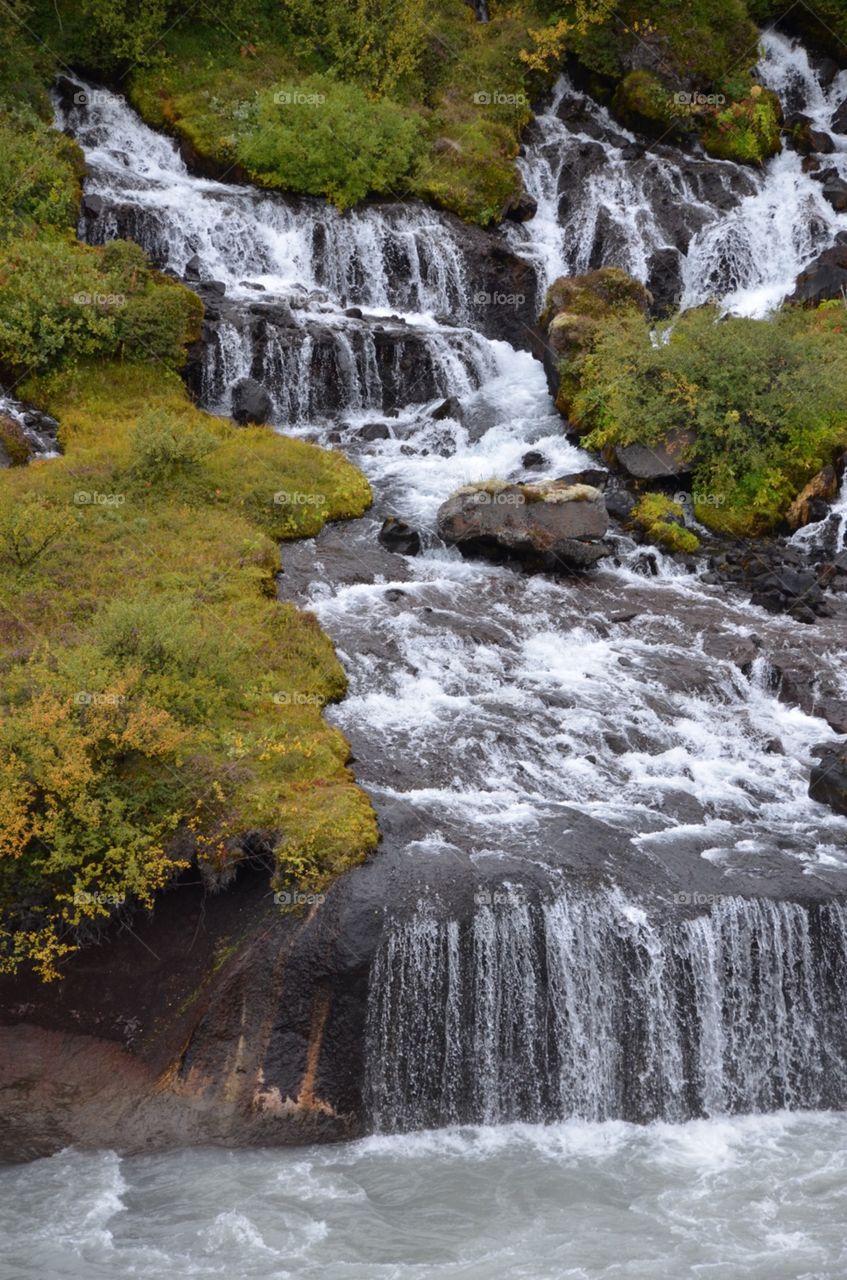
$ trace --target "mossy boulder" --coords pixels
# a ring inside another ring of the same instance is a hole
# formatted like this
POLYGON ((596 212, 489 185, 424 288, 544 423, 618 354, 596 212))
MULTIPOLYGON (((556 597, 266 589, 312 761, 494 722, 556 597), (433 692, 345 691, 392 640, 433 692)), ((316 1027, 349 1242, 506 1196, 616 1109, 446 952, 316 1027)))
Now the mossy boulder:
POLYGON ((734 161, 738 163, 759 165, 780 151, 782 112, 780 102, 776 94, 755 84, 749 94, 739 101, 729 102, 726 106, 710 115, 701 134, 703 144, 708 153, 716 158, 734 161))
POLYGON ((627 74, 617 87, 612 102, 613 111, 619 120, 633 130, 643 132, 655 137, 679 137, 684 131, 675 95, 665 86, 657 74, 644 68, 639 68, 627 74))
POLYGON ((630 516, 630 524, 640 532, 646 540, 671 553, 693 553, 700 547, 699 537, 685 527, 683 507, 663 494, 651 492, 642 496, 630 516))
POLYGON ((579 276, 558 278, 549 288, 539 323, 544 339, 544 361, 556 406, 565 417, 569 415, 577 386, 574 367, 576 361, 591 351, 605 324, 615 317, 630 313, 648 315, 653 299, 645 286, 618 267, 606 267, 579 276))
POLYGON ((31 444, 20 424, 6 414, 0 414, 0 466, 18 466, 26 464, 29 460, 32 452, 31 444))

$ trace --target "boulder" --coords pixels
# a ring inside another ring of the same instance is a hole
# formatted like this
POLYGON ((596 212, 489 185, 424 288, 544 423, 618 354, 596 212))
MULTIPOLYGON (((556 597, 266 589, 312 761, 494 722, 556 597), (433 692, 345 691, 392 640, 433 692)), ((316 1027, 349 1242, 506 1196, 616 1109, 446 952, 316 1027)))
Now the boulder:
POLYGON ((391 438, 391 432, 386 423, 369 423, 362 426, 357 433, 359 438, 369 442, 388 439, 391 438))
POLYGON ((521 465, 526 469, 536 469, 545 467, 548 463, 548 461, 544 454, 539 451, 532 450, 524 454, 521 460, 521 465))
POLYGON ((585 570, 609 552, 601 541, 608 529, 608 517, 601 491, 586 484, 569 484, 556 481, 544 484, 524 485, 493 481, 482 484, 467 486, 453 494, 439 509, 437 519, 439 535, 449 544, 458 546, 464 554, 498 554, 505 558, 514 557, 529 562, 532 567, 568 572, 585 570))
POLYGON ((605 267, 579 276, 558 278, 548 290, 539 323, 544 345, 538 353, 543 361, 551 392, 555 398, 557 407, 564 417, 569 414, 575 389, 568 365, 574 360, 590 350, 609 319, 633 310, 648 314, 653 304, 652 296, 644 285, 617 267, 605 267))
POLYGON ((847 747, 843 744, 826 744, 819 752, 818 762, 812 767, 808 793, 811 798, 828 806, 838 814, 847 815, 847 747))
POLYGON ((503 218, 508 220, 522 223, 528 221, 534 217, 537 211, 537 200, 524 190, 522 190, 517 194, 512 196, 504 207, 503 218))
POLYGON ((654 480, 681 475, 691 470, 692 464, 690 456, 696 441, 695 433, 688 429, 679 429, 669 433, 663 442, 650 446, 639 443, 614 446, 614 462, 633 479, 644 480, 654 480))
POLYGON ((836 132, 840 134, 847 134, 847 98, 838 108, 834 114, 831 121, 831 128, 836 132))
POLYGON ((203 268, 203 263, 199 255, 195 253, 185 264, 184 273, 184 278, 188 280, 198 281, 202 278, 203 268))
POLYGON ((675 311, 681 298, 683 290, 682 279, 682 258, 678 250, 671 246, 654 251, 648 262, 648 287, 653 300, 650 310, 652 316, 663 317, 675 311))
POLYGON ((100 195, 94 194, 87 194, 83 196, 81 203, 81 208, 84 214, 93 218, 99 217, 103 212, 105 205, 105 201, 100 195))
POLYGON ((838 478, 835 466, 828 465, 810 480, 791 505, 786 517, 789 528, 795 530, 825 518, 829 505, 838 494, 838 478))
POLYGON ((823 196, 837 212, 847 211, 847 182, 839 177, 831 177, 823 184, 823 196))
POLYGON ((404 521, 394 516, 389 516, 384 521, 378 535, 378 542, 389 551, 398 554, 413 556, 419 554, 421 547, 421 540, 418 532, 404 521))
POLYGON ((787 301, 808 306, 816 306, 825 300, 841 298, 847 286, 847 245, 837 243, 834 247, 825 251, 797 277, 794 292, 787 301))
POLYGON ((433 410, 431 416, 433 420, 439 421, 447 419, 454 419, 458 421, 462 421, 462 411, 460 402, 456 396, 451 396, 446 399, 433 410))
POLYGON ((23 465, 28 462, 32 453, 32 445, 23 427, 13 418, 6 414, 0 413, 0 468, 23 465))
POLYGON ((243 378, 232 388, 232 417, 239 425, 256 424, 265 424, 269 419, 273 410, 273 403, 270 395, 262 385, 252 378, 243 378))

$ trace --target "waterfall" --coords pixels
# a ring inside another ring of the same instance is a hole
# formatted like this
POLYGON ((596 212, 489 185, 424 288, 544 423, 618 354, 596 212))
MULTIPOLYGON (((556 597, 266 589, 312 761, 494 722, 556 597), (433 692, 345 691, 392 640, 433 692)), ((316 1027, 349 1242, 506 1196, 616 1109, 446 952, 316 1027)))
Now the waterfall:
MULTIPOLYGON (((800 155, 788 149, 767 163, 763 171, 687 153, 672 145, 644 143, 614 121, 608 112, 561 78, 545 111, 534 123, 520 165, 526 190, 539 202, 536 217, 526 224, 505 229, 510 245, 534 263, 544 288, 555 278, 609 265, 619 266, 649 285, 663 305, 688 308, 711 301, 736 314, 763 316, 792 292, 797 275, 846 228, 844 220, 823 197, 822 184, 804 170, 800 155)), ((802 46, 772 30, 763 36, 759 79, 794 110, 809 114, 815 128, 832 133, 834 112, 847 95, 847 71, 824 89, 802 46)), ((847 137, 835 137, 836 150, 824 163, 847 178, 847 137)))
POLYGON ((375 1128, 396 1131, 458 1123, 496 1123, 566 1119, 651 1121, 787 1108, 847 1107, 847 1037, 843 1017, 843 993, 847 979, 847 910, 841 903, 802 904, 720 897, 705 915, 661 925, 615 890, 561 897, 546 906, 530 906, 513 887, 483 895, 471 919, 460 923, 422 906, 414 917, 389 929, 371 972, 367 1051, 367 1101, 375 1128))
MULTIPOLYGON (((839 995, 847 976, 845 908, 806 897, 842 894, 846 821, 807 796, 812 752, 836 738, 828 723, 784 705, 759 674, 778 650, 782 669, 807 662, 811 645, 799 625, 770 617, 674 564, 648 581, 624 537, 616 558, 580 587, 464 560, 436 543, 436 509, 459 485, 492 477, 549 479, 598 465, 564 436, 540 364, 472 315, 481 241, 500 263, 506 247, 531 264, 538 280, 615 263, 647 282, 663 305, 717 300, 724 308, 761 315, 792 290, 796 273, 837 236, 841 222, 793 151, 773 159, 762 172, 637 139, 564 78, 529 133, 520 166, 539 210, 529 222, 487 237, 419 204, 371 204, 342 215, 321 201, 258 192, 189 175, 174 143, 148 130, 116 95, 96 92, 84 106, 59 104, 57 120, 83 144, 88 170, 79 234, 93 244, 129 234, 165 269, 192 282, 206 301, 204 340, 188 376, 202 406, 227 414, 234 384, 249 375, 268 387, 276 425, 328 444, 340 443, 367 472, 376 498, 370 515, 305 545, 286 545, 283 591, 316 615, 337 646, 351 684, 348 697, 326 714, 350 739, 358 778, 377 806, 388 864, 401 880, 427 856, 476 877, 504 866, 535 869, 532 896, 513 884, 481 895, 470 917, 449 900, 425 899, 416 914, 389 925, 369 972, 365 1094, 372 1124, 383 1131, 473 1121, 683 1118, 786 1107, 847 1106, 847 1055, 839 995), (400 514, 424 535, 418 558, 388 557, 375 538, 379 519, 400 514), (728 888, 706 904, 664 891, 688 873, 728 888), (590 874, 606 891, 562 890, 590 874), (436 415, 432 403, 449 395, 461 402, 436 415)), ((846 76, 825 90, 796 44, 767 34, 760 76, 820 122, 829 124, 846 76)), ((812 653, 819 687, 835 688, 839 654, 823 639, 812 653)), ((841 138, 832 164, 841 172, 847 140, 841 138)), ((497 307, 489 278, 481 306, 497 307)))

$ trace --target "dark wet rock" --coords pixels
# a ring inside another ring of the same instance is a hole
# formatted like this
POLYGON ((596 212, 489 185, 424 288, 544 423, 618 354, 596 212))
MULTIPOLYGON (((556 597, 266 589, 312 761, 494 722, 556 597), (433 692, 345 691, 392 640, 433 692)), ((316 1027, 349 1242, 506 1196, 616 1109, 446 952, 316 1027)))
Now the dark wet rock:
POLYGON ((807 525, 824 519, 831 503, 837 495, 839 486, 837 469, 834 465, 828 465, 815 475, 803 489, 791 505, 786 516, 787 523, 792 530, 796 530, 807 525))
POLYGON ((462 408, 460 402, 456 396, 451 396, 446 399, 432 411, 431 416, 433 420, 440 421, 447 419, 454 419, 458 421, 462 421, 462 408))
POLYGON ((664 442, 654 445, 634 444, 614 447, 614 462, 631 477, 640 480, 657 480, 662 478, 679 476, 691 470, 692 464, 691 455, 696 439, 694 433, 687 429, 680 429, 668 434, 664 442))
POLYGON ((787 144, 802 155, 817 154, 832 154, 835 150, 835 145, 829 134, 815 128, 810 117, 802 112, 795 112, 786 117, 784 123, 784 132, 787 144))
POLYGON ((363 317, 363 313, 360 307, 350 307, 344 310, 344 315, 349 318, 357 319, 361 320, 363 317))
POLYGON ((737 585, 749 591, 752 603, 773 614, 785 613, 804 623, 814 623, 818 617, 829 616, 831 611, 824 592, 825 578, 808 565, 799 551, 787 545, 761 538, 747 549, 734 549, 712 556, 709 562, 711 572, 707 576, 707 581, 737 585))
POLYGON ((847 98, 837 109, 832 118, 831 125, 834 131, 840 134, 847 134, 847 98))
POLYGON ((272 414, 273 404, 270 394, 262 385, 252 378, 243 378, 232 388, 232 418, 241 425, 266 423, 272 414))
POLYGON ((102 196, 92 193, 84 195, 81 202, 81 208, 84 215, 93 218, 97 218, 103 213, 105 206, 105 202, 102 196))
POLYGON ((508 220, 522 223, 531 220, 537 212, 537 200, 524 190, 511 198, 503 210, 503 217, 508 220))
POLYGON ((601 541, 608 528, 608 518, 600 491, 588 485, 568 485, 553 482, 540 485, 491 484, 466 487, 450 497, 438 510, 438 533, 447 543, 458 546, 464 554, 500 555, 524 560, 533 567, 542 567, 554 572, 585 570, 609 553, 601 541))
POLYGON ((653 300, 649 312, 656 317, 663 317, 675 311, 682 296, 683 289, 682 276, 682 257, 677 249, 671 247, 656 250, 648 261, 648 274, 647 285, 653 300))
POLYGON ((526 469, 538 469, 543 468, 548 465, 548 461, 544 454, 539 451, 531 450, 524 454, 521 460, 521 465, 526 469))
POLYGON ((847 815, 847 745, 828 745, 821 751, 817 762, 812 768, 808 793, 812 799, 829 806, 835 813, 847 815))
POLYGON ((823 187, 823 196, 837 212, 844 212, 847 208, 847 181, 839 177, 834 177, 827 180, 823 187))
POLYGON ((184 270, 184 275, 185 279, 193 281, 201 281, 204 268, 203 262, 198 254, 194 254, 186 263, 184 270))
POLYGON ((610 478, 609 472, 598 468, 586 468, 578 472, 569 473, 556 477, 554 483, 558 486, 586 485, 604 491, 610 478))
POLYGON ((23 465, 27 463, 32 455, 33 451, 32 443, 22 425, 9 415, 0 412, 0 467, 4 468, 23 465))
POLYGON ((365 424, 358 430, 357 434, 360 439, 367 441, 374 441, 383 440, 391 438, 391 432, 387 424, 378 422, 365 424))
MULTIPOLYGON (((836 61, 828 55, 823 55, 816 63, 816 68, 817 76, 821 84, 825 88, 829 88, 839 73, 841 69, 836 61)), ((847 101, 839 108, 839 112, 847 108, 847 101)), ((845 116, 845 124, 847 124, 847 116, 845 116)))
POLYGON ((814 306, 826 300, 841 298, 847 286, 847 244, 838 244, 825 251, 797 277, 794 293, 789 297, 788 302, 814 306))
POLYGON ((389 516, 384 521, 378 535, 379 542, 387 550, 397 554, 413 556, 419 554, 421 547, 421 541, 420 534, 406 522, 394 516, 389 516))
POLYGON ((200 281, 195 284, 195 290, 205 297, 222 298, 226 295, 226 285, 223 281, 209 280, 200 281))
POLYGON ((619 487, 606 488, 604 499, 607 511, 611 518, 621 523, 627 522, 636 504, 636 498, 626 489, 619 487))

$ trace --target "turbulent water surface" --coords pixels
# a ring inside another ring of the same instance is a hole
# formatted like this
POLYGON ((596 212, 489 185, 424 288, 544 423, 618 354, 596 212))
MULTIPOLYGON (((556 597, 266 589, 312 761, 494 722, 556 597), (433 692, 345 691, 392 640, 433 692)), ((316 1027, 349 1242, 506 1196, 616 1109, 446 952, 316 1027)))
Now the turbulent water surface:
POLYGON ((64 1153, 0 1175, 0 1227, 4 1240, 3 1280, 215 1279, 424 1280, 429 1277, 461 1277, 465 1280, 644 1280, 841 1280, 847 1271, 847 1118, 832 1113, 784 1114, 639 1127, 619 1122, 449 1130, 294 1151, 248 1152, 205 1151, 123 1159, 111 1154, 64 1153))
MULTIPOLYGON (((343 449, 369 474, 377 501, 368 518, 284 551, 284 593, 316 610, 350 674, 350 696, 331 714, 351 739, 358 775, 379 812, 385 853, 423 878, 414 911, 389 929, 373 969, 368 1030, 368 1115, 382 1135, 349 1146, 291 1152, 199 1152, 132 1158, 71 1152, 3 1173, 0 1216, 9 1238, 4 1277, 323 1276, 609 1277, 822 1280, 844 1276, 846 1120, 837 1112, 778 1110, 843 1106, 847 1073, 840 1001, 847 944, 841 907, 813 905, 845 885, 847 822, 807 797, 813 748, 837 738, 828 723, 777 698, 777 668, 812 662, 820 690, 846 697, 838 619, 812 627, 770 616, 619 536, 615 555, 588 583, 566 583, 463 560, 435 538, 435 511, 458 484, 490 477, 530 478, 521 461, 530 445, 546 459, 531 478, 556 477, 590 461, 564 438, 539 365, 526 353, 482 336, 461 235, 449 219, 417 205, 380 206, 342 217, 317 201, 293 201, 190 176, 171 141, 154 135, 113 95, 93 90, 87 103, 61 108, 59 122, 81 140, 89 167, 81 234, 95 243, 132 234, 163 268, 201 280, 209 327, 195 387, 207 408, 227 413, 233 384, 248 373, 268 385, 278 426, 343 449), (421 530, 424 554, 410 561, 379 549, 375 533, 390 512, 421 530), (480 875, 480 899, 461 915, 439 891, 439 876, 454 866, 480 875), (462 403, 448 418, 431 411, 449 393, 462 403)), ((644 279, 669 281, 686 306, 714 298, 727 310, 762 315, 791 292, 796 274, 836 238, 842 223, 790 151, 758 173, 659 146, 647 150, 564 80, 530 135, 522 163, 539 214, 503 236, 536 269, 538 291, 556 274, 614 262, 644 279)), ((845 89, 845 73, 824 92, 799 46, 769 34, 761 73, 787 103, 826 127, 845 89)), ((847 138, 839 138, 832 164, 845 165, 847 138)), ((843 545, 847 505, 834 518, 843 545)))

